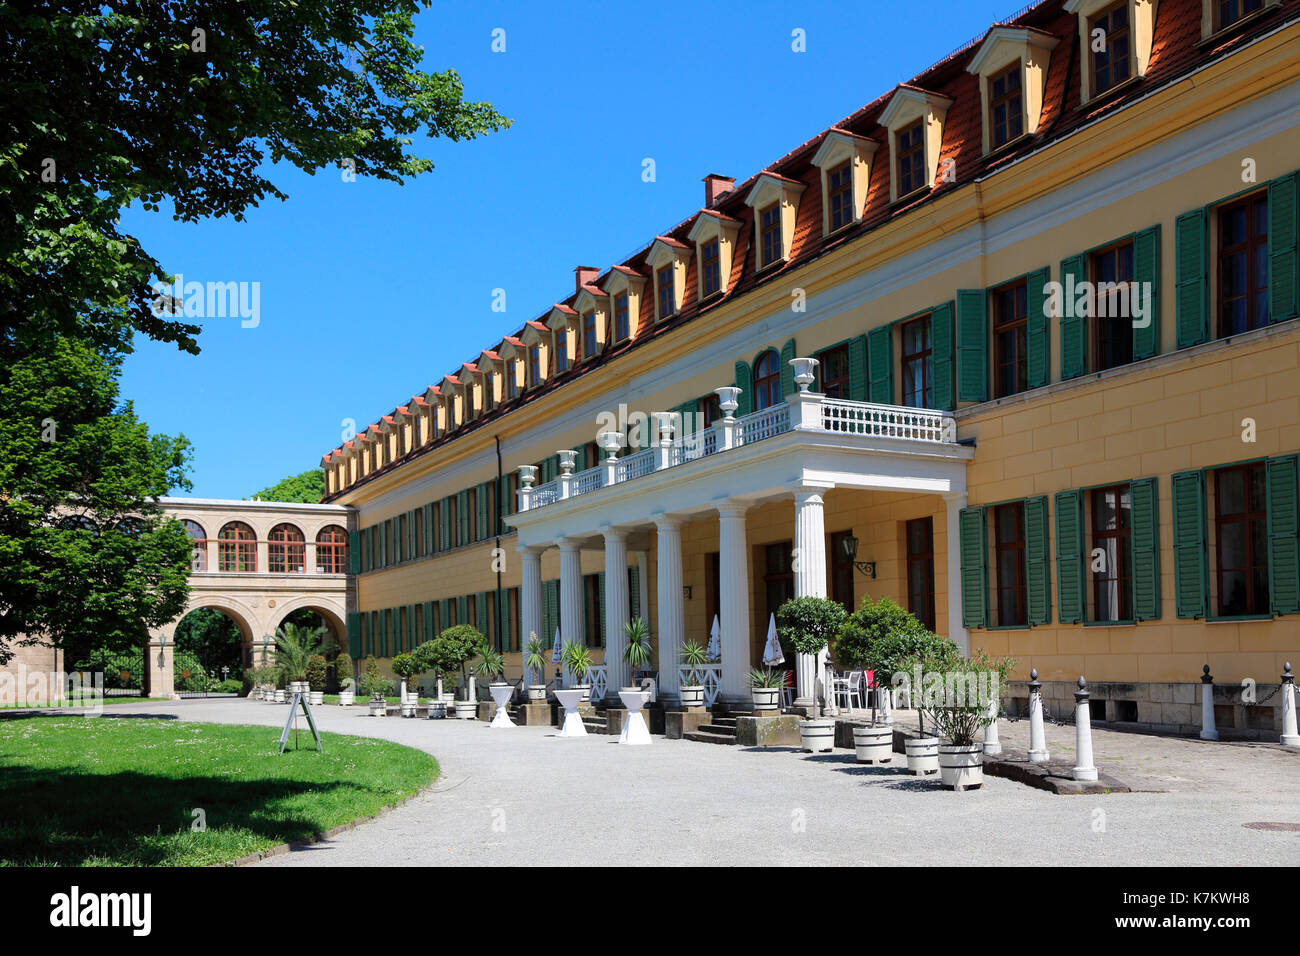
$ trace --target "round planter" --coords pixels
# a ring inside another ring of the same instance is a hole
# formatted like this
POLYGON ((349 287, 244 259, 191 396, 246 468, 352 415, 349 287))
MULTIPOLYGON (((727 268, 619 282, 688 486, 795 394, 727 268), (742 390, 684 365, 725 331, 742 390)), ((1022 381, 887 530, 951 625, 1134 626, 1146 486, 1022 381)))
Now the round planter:
POLYGON ((890 727, 859 726, 852 728, 857 762, 873 764, 891 763, 893 756, 893 733, 890 727))
POLYGON ((575 684, 570 690, 580 691, 580 702, 585 703, 590 703, 591 684, 575 684))
POLYGON ((779 702, 780 688, 768 688, 752 687, 751 693, 755 713, 773 714, 779 711, 779 702))
POLYGON ((308 703, 312 706, 319 706, 323 705, 323 691, 308 691, 308 703))
POLYGON ((703 707, 704 703, 705 687, 697 685, 680 686, 679 693, 681 705, 685 707, 703 707))
POLYGON ((309 682, 304 681, 300 681, 296 682, 291 682, 289 686, 289 694, 291 695, 296 693, 307 694, 310 692, 309 682))
POLYGON ((412 718, 416 716, 416 711, 418 704, 416 698, 409 697, 400 704, 400 716, 408 718, 412 718))
POLYGON ((529 685, 527 689, 528 700, 531 702, 544 702, 546 699, 547 689, 545 684, 537 684, 535 685, 529 685))
POLYGON ((276 689, 274 696, 274 703, 287 703, 286 691, 282 689, 276 689))
POLYGON ((338 697, 338 702, 340 706, 349 706, 353 705, 355 699, 355 695, 353 691, 340 691, 338 697))
POLYGON ((925 775, 939 771, 938 748, 939 744, 937 737, 927 736, 921 737, 909 737, 905 739, 905 751, 908 771, 915 775, 925 775))
POLYGON ((476 702, 470 701, 457 701, 454 705, 454 711, 456 719, 465 719, 472 720, 477 718, 477 706, 476 702))
POLYGON ((943 745, 938 748, 938 758, 941 784, 946 789, 961 791, 980 788, 983 781, 983 751, 982 744, 960 746, 952 745, 943 745))
POLYGON ((801 749, 806 752, 830 752, 834 747, 835 720, 830 719, 801 720, 800 727, 801 749))
POLYGON ((369 716, 383 717, 387 715, 387 705, 386 701, 378 701, 373 699, 368 702, 369 716))
POLYGON ((447 715, 445 702, 434 700, 429 703, 427 711, 427 715, 429 719, 445 719, 447 715))

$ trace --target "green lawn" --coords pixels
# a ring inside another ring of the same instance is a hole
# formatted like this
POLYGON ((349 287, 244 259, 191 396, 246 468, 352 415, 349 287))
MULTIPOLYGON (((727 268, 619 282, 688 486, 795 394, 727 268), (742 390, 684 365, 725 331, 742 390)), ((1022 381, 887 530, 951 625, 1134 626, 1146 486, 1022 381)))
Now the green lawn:
POLYGON ((273 727, 227 726, 148 718, 66 716, 0 720, 0 865, 206 865, 228 861, 371 815, 430 784, 438 774, 437 761, 421 751, 381 740, 323 733, 324 755, 315 751, 304 721, 299 749, 277 754, 279 730, 273 727), (203 810, 207 831, 194 832, 195 809, 203 810))
POLYGON ((123 704, 136 704, 150 702, 166 702, 169 698, 157 697, 107 697, 101 699, 97 698, 88 700, 67 700, 54 703, 45 702, 0 704, 0 709, 77 708, 92 706, 99 704, 107 706, 123 704))

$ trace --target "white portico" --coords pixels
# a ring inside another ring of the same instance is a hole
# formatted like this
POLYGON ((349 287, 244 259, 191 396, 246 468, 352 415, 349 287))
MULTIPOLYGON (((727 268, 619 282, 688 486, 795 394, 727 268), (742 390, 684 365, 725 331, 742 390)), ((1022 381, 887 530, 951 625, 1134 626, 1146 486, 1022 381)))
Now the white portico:
MULTIPOLYGON (((957 513, 966 503, 965 468, 975 449, 955 441, 955 421, 944 412, 835 399, 801 390, 785 402, 736 419, 736 387, 718 389, 725 418, 694 434, 681 434, 675 413, 656 413, 658 435, 651 447, 620 459, 618 435, 601 436, 609 457, 595 468, 573 473, 574 452, 560 451, 561 473, 557 480, 535 488, 535 467, 522 467, 519 511, 505 519, 517 529, 522 565, 520 628, 524 642, 541 622, 540 556, 549 547, 559 547, 562 639, 579 641, 582 635, 580 550, 602 550, 604 557, 607 693, 612 698, 629 677, 623 657, 629 611, 627 584, 628 540, 654 534, 654 594, 643 604, 654 606, 661 696, 674 700, 680 683, 678 663, 686 619, 683 590, 683 528, 705 518, 717 520, 717 608, 722 646, 719 697, 728 702, 748 701, 754 600, 747 515, 772 502, 793 501, 793 567, 795 596, 828 596, 824 496, 834 489, 941 496, 948 519, 947 575, 948 635, 966 650, 969 636, 960 625, 960 585, 957 513)), ((798 698, 809 703, 815 694, 816 661, 798 660, 798 698)), ((812 360, 795 359, 796 381, 806 390, 812 360)))

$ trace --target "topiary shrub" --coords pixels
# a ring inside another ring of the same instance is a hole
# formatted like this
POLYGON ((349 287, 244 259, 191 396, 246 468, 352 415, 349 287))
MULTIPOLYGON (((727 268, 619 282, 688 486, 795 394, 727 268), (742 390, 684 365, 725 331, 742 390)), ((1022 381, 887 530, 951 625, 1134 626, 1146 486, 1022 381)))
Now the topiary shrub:
POLYGON ((377 659, 371 654, 366 659, 363 675, 360 686, 363 693, 367 695, 373 700, 384 700, 392 690, 392 682, 383 675, 377 659))
POLYGON ((836 635, 844 624, 848 615, 841 604, 828 598, 804 597, 787 600, 779 609, 776 616, 778 638, 790 646, 798 653, 815 655, 821 652, 836 635))
POLYGON ((488 645, 483 634, 470 625, 455 625, 443 631, 434 640, 419 644, 413 655, 421 672, 434 671, 442 675, 445 682, 449 674, 460 674, 459 688, 468 690, 469 678, 468 664, 488 645))
POLYGON ((353 660, 348 653, 342 652, 335 658, 334 665, 336 682, 340 691, 348 691, 354 684, 354 665, 353 660))
POLYGON ((306 677, 311 691, 324 692, 328 669, 327 662, 322 655, 314 654, 309 658, 307 668, 306 677))

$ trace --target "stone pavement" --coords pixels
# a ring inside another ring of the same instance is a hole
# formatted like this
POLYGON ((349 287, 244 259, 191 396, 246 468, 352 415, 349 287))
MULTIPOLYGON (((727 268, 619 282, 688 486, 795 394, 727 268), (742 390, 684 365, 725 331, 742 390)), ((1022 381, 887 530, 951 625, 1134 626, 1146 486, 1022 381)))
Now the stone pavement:
MULTIPOLYGON (((978 792, 952 793, 893 768, 856 765, 851 750, 816 755, 655 739, 651 747, 620 747, 611 736, 559 739, 550 728, 491 729, 483 722, 366 717, 364 708, 317 707, 322 730, 381 737, 424 749, 439 758, 444 775, 431 789, 391 812, 325 842, 269 859, 259 865, 498 865, 512 863, 581 864, 860 865, 1295 865, 1300 864, 1300 833, 1246 829, 1249 822, 1300 822, 1300 754, 1265 745, 1223 744, 1096 730, 1096 763, 1143 792, 1063 797, 993 777, 978 792)), ((274 745, 286 706, 239 699, 181 701, 106 707, 104 719, 150 713, 192 720, 268 725, 268 745, 274 745)), ((1048 744, 1055 755, 1073 747, 1073 728, 1048 726, 1048 744)), ((1001 723, 1004 740, 1027 747, 1027 722, 1001 723)))

